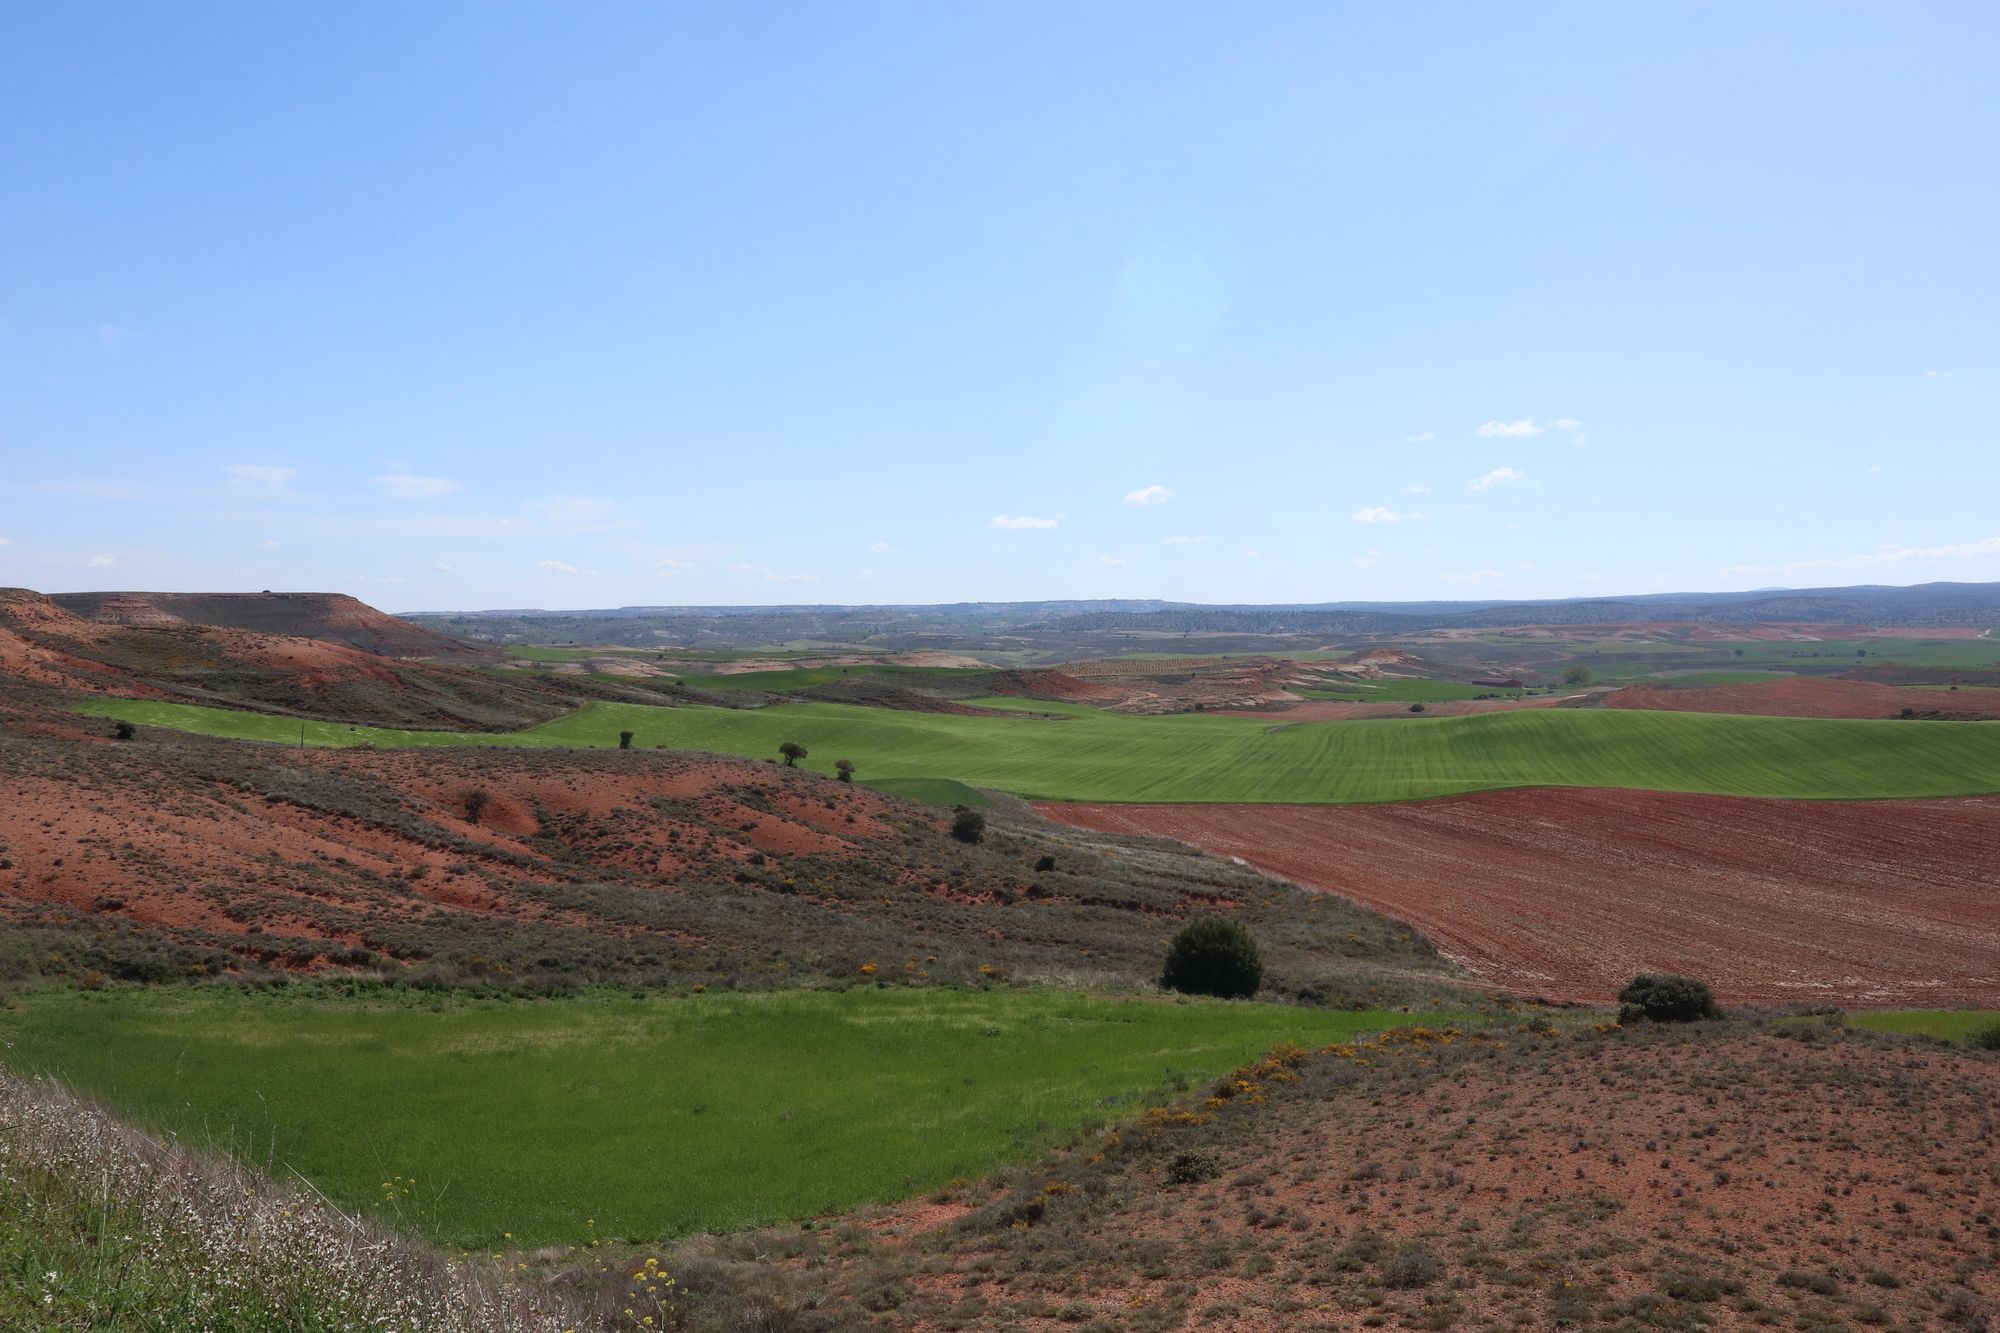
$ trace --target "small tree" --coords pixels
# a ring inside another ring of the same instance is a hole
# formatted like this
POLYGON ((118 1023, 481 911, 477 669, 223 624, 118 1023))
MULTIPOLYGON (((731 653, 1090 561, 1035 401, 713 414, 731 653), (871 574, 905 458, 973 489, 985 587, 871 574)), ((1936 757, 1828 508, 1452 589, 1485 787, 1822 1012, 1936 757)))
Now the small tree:
POLYGON ((795 767, 798 760, 808 757, 808 750, 801 744, 788 740, 780 745, 779 752, 784 758, 784 767, 795 767))
POLYGON ((1709 987, 1699 980, 1676 974, 1639 974, 1618 995, 1621 1005, 1619 1021, 1687 1022, 1720 1017, 1720 1010, 1709 987))
POLYGON ((136 738, 136 725, 126 720, 117 720, 114 725, 114 738, 120 740, 130 740, 136 738))
POLYGON ((1564 685, 1577 686, 1589 684, 1593 678, 1590 668, 1579 663, 1566 669, 1562 677, 1564 685))
POLYGON ((969 844, 975 844, 982 841, 986 827, 986 817, 982 812, 968 807, 959 806, 951 828, 952 836, 959 841, 969 844))
POLYGON ((464 805, 467 821, 477 825, 484 810, 490 802, 490 795, 484 788, 473 788, 464 795, 464 805))
POLYGON ((834 765, 837 779, 844 783, 852 783, 855 766, 851 760, 843 758, 837 760, 834 765))
POLYGON ((1195 919, 1177 930, 1170 943, 1161 979, 1162 987, 1184 993, 1210 995, 1225 998, 1250 998, 1257 993, 1264 973, 1258 948, 1248 930, 1233 918, 1211 915, 1195 919))
POLYGON ((633 743, 635 732, 628 730, 624 730, 619 733, 619 749, 630 749, 633 743))
POLYGON ((1408 711, 1412 713, 1422 713, 1426 711, 1424 704, 1420 701, 1411 704, 1408 711))

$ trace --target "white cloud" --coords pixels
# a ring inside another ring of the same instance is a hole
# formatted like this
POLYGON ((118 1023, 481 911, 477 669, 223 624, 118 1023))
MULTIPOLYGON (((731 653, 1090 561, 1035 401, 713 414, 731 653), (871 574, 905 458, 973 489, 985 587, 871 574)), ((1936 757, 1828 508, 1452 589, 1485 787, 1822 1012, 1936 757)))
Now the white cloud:
POLYGON ((1245 548, 1244 553, 1245 557, 1253 559, 1261 558, 1259 552, 1253 548, 1245 548))
POLYGON ((1532 418, 1509 422, 1490 420, 1478 427, 1477 433, 1480 437, 1529 438, 1540 435, 1547 428, 1535 422, 1532 418))
POLYGON ((140 332, 112 323, 100 323, 95 330, 95 335, 101 346, 110 351, 117 351, 125 342, 137 339, 143 336, 140 332))
POLYGON ((1953 371, 1937 370, 1925 370, 1924 377, 1929 380, 1938 381, 1950 380, 1956 377, 1953 371))
POLYGON ((734 572, 754 575, 765 581, 778 582, 810 583, 818 581, 818 575, 806 573, 796 574, 782 574, 768 567, 739 562, 730 565, 729 569, 734 572))
POLYGON ((1417 494, 1428 494, 1432 489, 1427 485, 1413 484, 1405 487, 1406 493, 1417 494))
POLYGON ((1153 485, 1129 492, 1124 497, 1124 504, 1143 507, 1164 503, 1172 498, 1173 492, 1167 488, 1157 485, 1153 485))
POLYGON ((1461 573, 1448 573, 1439 575, 1439 581, 1463 584, 1487 584, 1504 578, 1500 571, 1489 569, 1461 573))
POLYGON ((1915 548, 1892 544, 1883 545, 1873 552, 1844 557, 1807 560, 1769 565, 1738 565, 1725 568, 1724 574, 1764 574, 1900 563, 1912 561, 1953 560, 2000 555, 2000 535, 1982 540, 1940 547, 1915 548))
POLYGON ((886 541, 876 541, 870 544, 870 550, 879 553, 888 553, 893 550, 892 546, 886 541))
POLYGON ((394 585, 408 583, 407 576, 397 575, 390 575, 382 578, 378 581, 384 584, 389 584, 394 585))
POLYGON ((1472 489, 1483 490, 1499 485, 1515 483, 1525 478, 1525 472, 1511 467, 1500 467, 1471 482, 1472 489))
POLYGON ((1203 536, 1196 537, 1184 535, 1174 535, 1162 539, 1162 544, 1169 545, 1185 545, 1205 543, 1209 538, 1203 536))
POLYGON ((1125 558, 1108 555, 1099 555, 1091 563, 1095 565, 1111 567, 1127 567, 1130 562, 1125 558))
POLYGON ((657 574, 668 577, 674 576, 697 567, 696 562, 691 560, 683 560, 670 557, 665 557, 656 562, 654 567, 657 574))
POLYGON ((1567 418, 1559 418, 1551 423, 1551 428, 1561 430, 1579 430, 1583 428, 1584 423, 1579 420, 1567 418))
POLYGON ((399 500, 437 498, 462 489, 462 483, 452 479, 422 476, 398 472, 375 477, 374 482, 389 498, 399 500))
POLYGON ((230 491, 240 495, 267 497, 289 495, 289 483, 299 475, 298 469, 273 465, 236 464, 223 466, 221 470, 230 491))
POLYGON ((1405 442, 1415 444, 1429 442, 1436 439, 1435 432, 1426 432, 1405 436, 1405 442))
POLYGON ((1003 513, 992 518, 988 526, 994 529, 1013 531, 1036 529, 1052 529, 1058 526, 1057 520, 1052 518, 1025 516, 1011 516, 1003 513))
POLYGON ((267 539, 257 544, 260 548, 269 549, 274 549, 281 546, 281 542, 276 539, 267 539))
POLYGON ((432 572, 437 573, 447 573, 452 571, 452 565, 446 562, 439 561, 434 563, 431 567, 432 572))
POLYGON ((864 583, 872 582, 875 576, 873 571, 869 569, 862 569, 856 576, 856 581, 864 583))
POLYGON ((1356 511, 1351 517, 1353 521, 1365 523, 1393 523, 1402 521, 1405 516, 1382 506, 1369 506, 1356 511))
POLYGON ((85 568, 109 568, 117 566, 119 562, 116 556, 104 553, 99 553, 87 557, 81 562, 85 568))
POLYGON ((567 575, 578 575, 583 572, 579 567, 563 561, 551 559, 547 559, 538 562, 535 567, 539 572, 567 575))
POLYGON ((1353 558, 1352 563, 1359 568, 1369 568, 1379 564, 1383 554, 1378 550, 1371 550, 1353 558))
POLYGON ((7 546, 12 544, 12 540, 0 535, 0 546, 7 546))

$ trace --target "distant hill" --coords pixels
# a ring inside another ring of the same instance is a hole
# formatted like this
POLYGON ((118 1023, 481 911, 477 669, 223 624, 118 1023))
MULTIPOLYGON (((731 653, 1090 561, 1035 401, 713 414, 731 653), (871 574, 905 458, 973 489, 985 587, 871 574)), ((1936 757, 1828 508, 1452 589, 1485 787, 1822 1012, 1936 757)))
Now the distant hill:
POLYGON ((638 606, 573 612, 532 609, 407 613, 406 619, 445 633, 483 641, 679 647, 726 646, 816 640, 916 649, 939 635, 961 641, 978 636, 1055 638, 1135 631, 1245 635, 1399 634, 1449 628, 1659 623, 1757 624, 1852 624, 1899 628, 1988 628, 2000 626, 2000 583, 1932 583, 1907 587, 1867 585, 1829 588, 1677 593, 1568 599, 1206 605, 1158 600, 982 602, 893 606, 638 606))
POLYGON ((206 625, 342 644, 376 655, 390 658, 469 659, 489 657, 489 651, 383 612, 343 593, 252 593, 83 592, 50 594, 49 600, 80 618, 98 624, 157 629, 182 624, 206 625))

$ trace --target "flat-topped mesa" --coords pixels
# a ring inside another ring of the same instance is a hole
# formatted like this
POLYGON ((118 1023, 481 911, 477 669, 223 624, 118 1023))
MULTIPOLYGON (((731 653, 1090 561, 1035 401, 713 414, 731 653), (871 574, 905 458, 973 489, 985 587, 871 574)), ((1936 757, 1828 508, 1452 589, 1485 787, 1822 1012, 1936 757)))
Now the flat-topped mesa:
POLYGON ((93 623, 144 628, 161 628, 193 623, 344 644, 380 656, 399 658, 485 658, 491 652, 418 626, 381 611, 346 594, 309 592, 185 593, 108 591, 52 594, 47 600, 93 623))

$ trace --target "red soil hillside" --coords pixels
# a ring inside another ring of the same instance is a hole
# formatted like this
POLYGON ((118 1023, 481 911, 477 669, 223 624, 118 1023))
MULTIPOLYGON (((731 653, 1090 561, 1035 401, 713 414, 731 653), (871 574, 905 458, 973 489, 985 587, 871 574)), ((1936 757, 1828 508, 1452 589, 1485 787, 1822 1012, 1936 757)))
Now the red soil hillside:
POLYGON ((1728 1003, 2000 1006, 2000 798, 1883 802, 1810 802, 1632 791, 1543 789, 1499 791, 1406 804, 1363 806, 1044 805, 1042 814, 1083 828, 1174 837, 1300 883, 1335 893, 1415 926, 1448 957, 1490 983, 1521 994, 1602 1004, 1638 971, 1674 971, 1705 977, 1728 1003))
POLYGON ((1854 680, 1790 675, 1765 682, 1716 686, 1676 688, 1670 684, 1629 686, 1607 695, 1606 704, 1613 708, 1772 716, 1854 719, 1899 717, 1906 708, 1921 714, 1940 714, 1969 719, 2000 718, 2000 697, 1988 691, 1921 690, 1854 680))
POLYGON ((431 631, 380 611, 352 597, 334 593, 202 593, 92 592, 53 594, 49 600, 84 619, 101 624, 150 627, 196 624, 339 643, 378 656, 405 658, 488 660, 493 651, 431 631))

